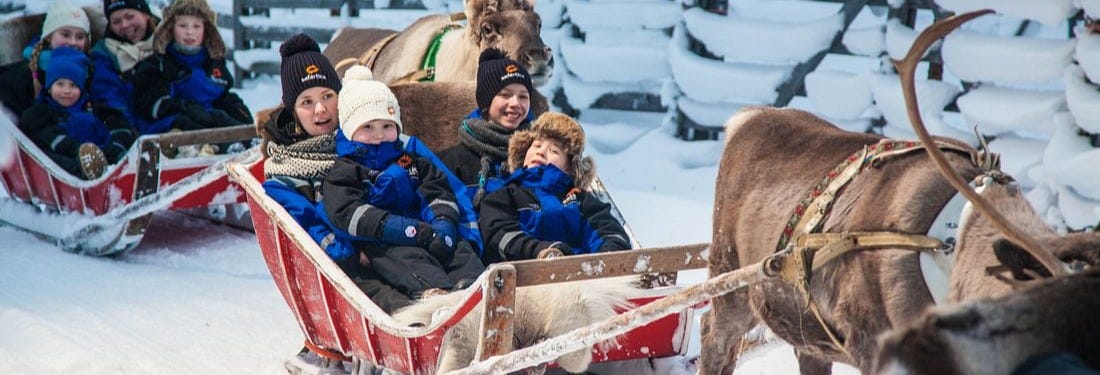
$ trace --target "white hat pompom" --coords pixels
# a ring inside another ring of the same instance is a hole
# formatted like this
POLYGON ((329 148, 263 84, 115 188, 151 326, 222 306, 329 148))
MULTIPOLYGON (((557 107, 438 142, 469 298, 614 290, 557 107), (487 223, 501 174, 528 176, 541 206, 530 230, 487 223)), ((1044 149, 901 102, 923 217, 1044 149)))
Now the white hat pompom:
POLYGON ((374 80, 372 71, 368 67, 361 65, 354 65, 345 72, 344 79, 345 81, 350 80, 374 80))

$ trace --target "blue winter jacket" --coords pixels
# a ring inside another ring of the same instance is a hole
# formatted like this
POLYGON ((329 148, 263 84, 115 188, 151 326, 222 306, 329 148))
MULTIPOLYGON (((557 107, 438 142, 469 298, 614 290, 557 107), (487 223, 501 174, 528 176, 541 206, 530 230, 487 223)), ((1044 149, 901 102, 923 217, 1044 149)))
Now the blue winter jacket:
MULTIPOLYGON (((434 172, 443 175, 442 188, 450 190, 442 194, 454 197, 454 212, 448 210, 447 216, 455 216, 460 237, 481 249, 481 238, 472 204, 466 197, 464 186, 418 138, 402 134, 397 141, 371 145, 349 140, 338 130, 336 137, 337 164, 329 175, 330 179, 341 179, 342 174, 348 172, 346 166, 340 166, 347 160, 372 171, 369 180, 358 184, 363 190, 355 192, 361 196, 341 196, 329 192, 329 181, 326 185, 325 201, 345 203, 351 200, 383 210, 388 213, 430 222, 438 216, 438 206, 433 207, 433 202, 425 199, 422 178, 432 178, 434 172), (407 161, 398 161, 404 156, 409 156, 407 161)), ((369 230, 354 236, 341 225, 332 225, 337 231, 337 235, 357 240, 380 243, 379 239, 372 237, 376 230, 369 230)), ((436 185, 427 192, 435 196, 436 185)), ((333 224, 331 216, 326 214, 326 220, 333 224)))
POLYGON ((285 208, 288 212, 309 234, 334 261, 340 262, 351 259, 356 253, 352 243, 346 238, 338 238, 325 220, 323 209, 319 203, 315 203, 293 187, 287 184, 315 184, 313 182, 287 177, 276 176, 267 180, 263 184, 266 194, 285 208))
POLYGON ((159 120, 147 120, 137 115, 133 108, 134 85, 130 78, 134 70, 121 72, 115 55, 107 49, 105 41, 101 40, 93 46, 91 53, 92 61, 94 65, 94 72, 90 92, 92 100, 120 111, 135 129, 141 130, 146 129, 156 129, 165 130, 169 128, 172 118, 163 118, 159 120))
POLYGON ((482 201, 480 226, 485 236, 486 250, 482 257, 486 264, 508 260, 534 259, 539 252, 555 242, 562 242, 570 247, 573 254, 601 252, 628 249, 630 245, 621 223, 610 214, 610 206, 591 194, 574 188, 573 179, 555 166, 548 165, 521 169, 513 173, 507 180, 504 188, 488 196, 482 201))

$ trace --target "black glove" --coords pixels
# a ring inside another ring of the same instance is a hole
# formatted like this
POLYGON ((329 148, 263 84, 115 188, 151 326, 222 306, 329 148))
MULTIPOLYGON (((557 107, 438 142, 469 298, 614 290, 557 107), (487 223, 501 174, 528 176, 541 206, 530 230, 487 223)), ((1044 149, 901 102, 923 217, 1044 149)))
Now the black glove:
POLYGON ((212 112, 201 105, 193 102, 187 102, 183 115, 189 118, 197 125, 201 128, 208 128, 217 127, 217 121, 212 112))
POLYGON ((453 237, 449 236, 439 235, 437 232, 432 239, 431 242, 426 248, 433 257, 437 259, 440 263, 445 266, 449 264, 453 258, 457 242, 453 237))
POLYGON ((231 116, 226 112, 222 110, 218 109, 214 109, 210 110, 215 126, 216 127, 225 127, 244 124, 237 119, 231 116))
POLYGON ((117 142, 113 142, 103 148, 102 150, 108 161, 112 164, 118 163, 126 153, 129 150, 117 142))

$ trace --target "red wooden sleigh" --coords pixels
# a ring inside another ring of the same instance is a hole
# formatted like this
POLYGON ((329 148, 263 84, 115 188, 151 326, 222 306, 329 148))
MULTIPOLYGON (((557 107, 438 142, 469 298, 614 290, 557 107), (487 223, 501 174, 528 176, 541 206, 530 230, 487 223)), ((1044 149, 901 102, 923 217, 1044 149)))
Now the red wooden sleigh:
MULTIPOLYGON (((228 158, 259 158, 258 153, 251 151, 241 155, 223 155, 185 159, 162 159, 161 148, 195 144, 247 140, 257 136, 252 125, 165 135, 143 136, 138 140, 124 159, 108 168, 100 178, 88 181, 69 174, 48 157, 10 121, 0 118, 0 142, 8 142, 0 148, 0 182, 10 197, 4 200, 5 215, 0 216, 0 223, 17 227, 58 243, 66 250, 92 255, 107 255, 129 250, 139 242, 150 219, 149 212, 157 208, 182 209, 243 202, 245 198, 224 174, 224 165, 228 158), (48 228, 50 220, 65 228, 48 228), (84 223, 91 224, 81 228, 70 228, 84 223)), ((263 173, 258 166, 255 173, 263 173)))
MULTIPOLYGON (((377 366, 407 374, 435 374, 446 332, 464 317, 479 303, 489 304, 483 311, 502 311, 491 306, 508 306, 513 302, 515 288, 521 286, 639 274, 663 273, 706 267, 701 254, 707 244, 691 245, 665 249, 643 249, 621 252, 497 264, 491 266, 449 316, 433 320, 432 325, 417 328, 402 326, 370 301, 279 204, 265 194, 260 182, 250 171, 253 166, 234 164, 229 167, 229 173, 246 192, 257 239, 277 287, 296 317, 309 346, 332 352, 351 360, 357 366, 377 366), (589 270, 597 262, 603 271, 593 275, 589 270)), ((684 353, 694 311, 687 308, 635 328, 618 338, 619 345, 605 352, 594 350, 594 362, 670 356, 684 353)), ((482 337, 479 359, 509 352, 511 348, 511 334, 494 336, 505 340, 482 337)), ((645 291, 630 301, 643 305, 676 291, 676 287, 663 287, 645 291)), ((483 316, 483 326, 511 332, 510 315, 490 314, 483 316)))

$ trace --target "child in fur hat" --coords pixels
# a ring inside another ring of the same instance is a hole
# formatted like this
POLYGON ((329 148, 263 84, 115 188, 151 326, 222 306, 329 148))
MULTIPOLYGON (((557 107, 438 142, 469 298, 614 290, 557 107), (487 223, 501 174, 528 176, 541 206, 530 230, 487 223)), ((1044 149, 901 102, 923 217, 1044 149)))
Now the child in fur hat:
POLYGON ((370 70, 362 66, 354 66, 346 72, 339 98, 340 128, 336 136, 337 160, 322 186, 322 204, 329 220, 342 234, 354 239, 357 247, 367 255, 374 270, 393 287, 413 298, 464 288, 477 278, 484 269, 473 247, 466 239, 471 239, 468 232, 460 231, 459 222, 464 217, 447 176, 430 151, 415 138, 401 134, 400 109, 395 96, 385 84, 374 80, 370 70))
POLYGON ((485 250, 483 260, 485 264, 498 262, 630 249, 630 244, 623 226, 611 214, 610 205, 578 187, 586 187, 596 173, 592 159, 583 156, 585 138, 583 130, 577 122, 564 114, 548 112, 536 118, 531 129, 515 134, 510 140, 508 164, 513 171, 503 188, 485 197, 481 205, 480 225, 484 236, 485 250))
POLYGON ((4 87, 0 92, 0 101, 18 116, 35 103, 36 96, 42 88, 42 81, 45 77, 53 49, 66 46, 86 52, 90 44, 90 24, 88 16, 83 9, 67 0, 56 0, 47 11, 40 37, 32 41, 23 51, 23 60, 3 67, 3 74, 0 78, 0 87, 4 87))
POLYGON ((163 125, 147 124, 146 120, 136 115, 133 109, 134 87, 132 79, 134 68, 138 62, 153 54, 153 33, 159 20, 145 0, 103 0, 103 9, 108 20, 105 38, 97 42, 91 49, 92 60, 95 67, 91 89, 91 97, 94 102, 106 104, 123 112, 134 127, 140 129, 169 126, 163 125))
POLYGON ((260 132, 265 140, 265 150, 267 157, 264 162, 265 181, 263 185, 265 193, 285 208, 322 248, 348 275, 369 298, 386 313, 411 304, 412 300, 384 282, 368 264, 364 264, 350 239, 337 237, 325 219, 325 213, 318 205, 321 195, 321 185, 336 160, 335 134, 338 124, 338 92, 343 88, 333 66, 322 54, 317 43, 304 34, 299 34, 290 38, 280 46, 284 106, 261 124, 260 132))
POLYGON ((88 57, 81 51, 67 47, 53 49, 45 79, 45 85, 38 101, 25 112, 20 120, 20 129, 26 134, 52 159, 69 173, 91 180, 101 176, 107 162, 116 163, 123 157, 135 138, 132 130, 122 113, 105 106, 95 106, 93 112, 86 93, 89 63, 88 57))
POLYGON ((165 132, 171 129, 190 130, 213 128, 252 123, 253 119, 250 110, 238 96, 231 91, 233 80, 225 60, 226 48, 216 26, 214 13, 205 0, 175 0, 164 12, 164 21, 153 33, 153 55, 141 61, 134 67, 133 82, 135 88, 133 102, 135 112, 149 122, 137 130, 142 134, 153 134, 165 132))
POLYGON ((477 74, 476 97, 478 108, 474 109, 461 123, 458 129, 460 143, 440 152, 440 159, 467 187, 468 197, 476 208, 484 196, 502 187, 507 174, 505 164, 507 157, 509 139, 516 131, 529 128, 531 118, 531 96, 534 91, 531 78, 522 64, 506 57, 500 50, 491 47, 480 54, 477 74))

